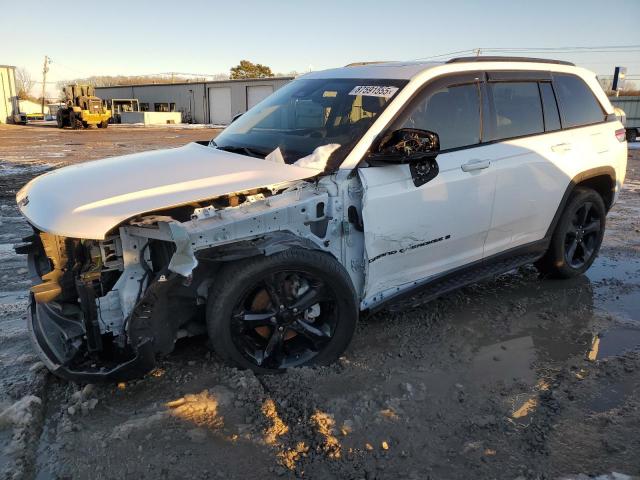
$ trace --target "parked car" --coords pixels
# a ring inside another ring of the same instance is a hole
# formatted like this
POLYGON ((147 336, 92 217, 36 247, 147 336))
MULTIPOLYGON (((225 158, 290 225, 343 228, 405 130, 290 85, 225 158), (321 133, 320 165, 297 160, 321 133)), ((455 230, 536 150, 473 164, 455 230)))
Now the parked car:
POLYGON ((353 66, 311 73, 292 81, 237 119, 214 140, 163 151, 145 152, 62 168, 34 179, 16 194, 20 210, 35 230, 16 251, 27 254, 34 282, 28 324, 36 350, 49 369, 64 378, 83 381, 120 380, 140 376, 154 367, 157 357, 171 352, 178 337, 207 333, 218 355, 233 365, 264 372, 335 361, 350 343, 358 317, 420 293, 424 301, 461 286, 534 262, 545 275, 566 278, 583 274, 596 258, 603 237, 607 212, 614 204, 624 180, 627 155, 625 131, 593 73, 565 62, 523 58, 476 57, 455 59, 445 63, 384 63, 353 66))

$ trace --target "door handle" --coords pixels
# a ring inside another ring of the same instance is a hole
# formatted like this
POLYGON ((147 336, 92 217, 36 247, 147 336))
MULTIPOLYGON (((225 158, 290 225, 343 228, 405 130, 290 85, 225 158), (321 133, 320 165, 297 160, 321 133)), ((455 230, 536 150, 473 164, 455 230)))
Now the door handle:
POLYGON ((462 165, 461 164, 461 168, 464 172, 468 172, 475 171, 485 169, 489 167, 491 163, 489 160, 472 160, 462 165))
POLYGON ((567 143, 562 143, 551 146, 551 149, 553 152, 562 153, 570 151, 572 147, 571 144, 567 143))

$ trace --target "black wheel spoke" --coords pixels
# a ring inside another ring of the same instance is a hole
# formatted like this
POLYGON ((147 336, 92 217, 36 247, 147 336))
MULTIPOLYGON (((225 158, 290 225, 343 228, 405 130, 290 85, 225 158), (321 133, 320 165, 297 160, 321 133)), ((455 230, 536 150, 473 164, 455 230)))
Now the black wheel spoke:
POLYGON ((576 252, 578 246, 578 242, 577 238, 574 238, 571 243, 568 249, 567 250, 567 259, 569 263, 573 263, 576 252))
POLYGON ((256 328, 260 326, 266 326, 273 325, 274 323, 275 312, 266 312, 262 313, 248 312, 242 312, 236 316, 243 324, 246 328, 256 328))
POLYGON ((274 309, 278 309, 280 305, 283 305, 284 297, 282 290, 282 280, 278 274, 272 274, 265 280, 264 285, 271 302, 274 309))
POLYGON ((584 226, 584 233, 587 234, 598 232, 599 232, 600 228, 600 223, 599 219, 597 219, 592 221, 588 224, 584 226))
POLYGON ((291 307, 296 309, 301 312, 306 310, 326 298, 326 293, 324 285, 320 284, 320 285, 309 288, 302 296, 297 299, 291 307))
POLYGON ((272 365, 276 363, 277 359, 281 358, 283 353, 284 339, 284 331, 277 328, 275 328, 265 348, 262 363, 268 362, 272 364, 272 365))
POLYGON ((579 219, 579 225, 584 226, 586 223, 590 212, 592 207, 592 203, 590 202, 586 202, 581 209, 581 211, 578 217, 579 219))
POLYGON ((310 324, 303 320, 299 320, 292 325, 293 330, 301 335, 309 341, 312 345, 315 350, 319 350, 321 346, 325 343, 330 339, 330 335, 325 331, 310 324))

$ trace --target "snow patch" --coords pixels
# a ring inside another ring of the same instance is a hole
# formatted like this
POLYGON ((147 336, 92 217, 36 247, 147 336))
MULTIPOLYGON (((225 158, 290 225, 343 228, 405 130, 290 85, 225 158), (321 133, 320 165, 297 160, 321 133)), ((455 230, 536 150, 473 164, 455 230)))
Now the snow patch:
POLYGON ((39 407, 42 403, 40 398, 32 395, 28 395, 19 400, 9 407, 4 409, 0 415, 0 428, 11 426, 26 426, 32 422, 34 413, 34 407, 39 407))
POLYGON ((133 433, 137 431, 147 429, 164 420, 169 416, 169 412, 158 412, 147 417, 132 419, 127 421, 115 427, 110 436, 115 439, 127 439, 133 433))

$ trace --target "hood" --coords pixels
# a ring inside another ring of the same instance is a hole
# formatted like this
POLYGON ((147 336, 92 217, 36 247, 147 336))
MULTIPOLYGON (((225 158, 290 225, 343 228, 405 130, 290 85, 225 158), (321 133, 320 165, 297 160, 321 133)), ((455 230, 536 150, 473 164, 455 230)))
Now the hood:
POLYGON ((152 211, 205 200, 231 193, 309 178, 319 174, 321 170, 277 163, 224 151, 194 143, 179 148, 144 152, 74 165, 55 170, 33 179, 19 191, 16 197, 21 213, 38 229, 61 236, 90 239, 103 239, 110 230, 131 217, 152 211))

